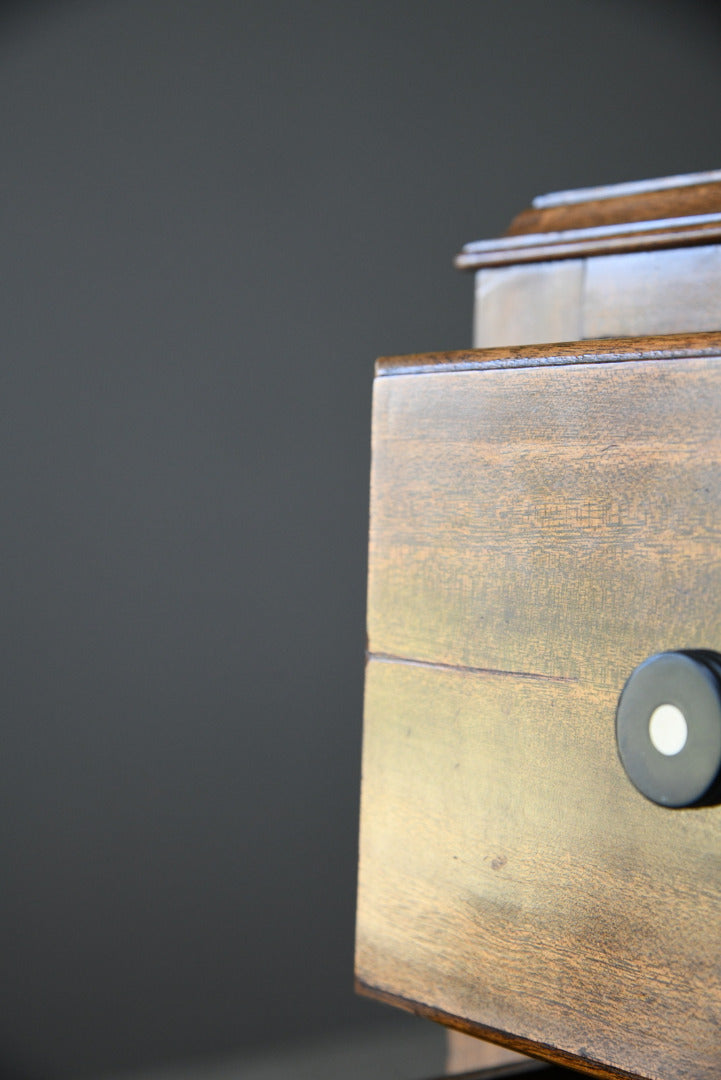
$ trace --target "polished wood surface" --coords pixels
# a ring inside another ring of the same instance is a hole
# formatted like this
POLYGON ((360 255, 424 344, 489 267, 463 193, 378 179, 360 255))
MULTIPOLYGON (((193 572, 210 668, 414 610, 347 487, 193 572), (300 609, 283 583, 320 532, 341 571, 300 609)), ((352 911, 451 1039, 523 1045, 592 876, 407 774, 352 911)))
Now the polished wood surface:
POLYGON ((721 942, 716 931, 721 905, 721 807, 671 811, 647 802, 627 781, 615 749, 614 718, 617 697, 631 669, 654 651, 695 646, 721 649, 721 334, 411 357, 383 361, 375 382, 368 620, 369 641, 364 738, 356 971, 360 990, 508 1046, 605 1076, 636 1075, 660 1080, 717 1080, 721 1067, 721 942))
POLYGON ((598 187, 556 192, 535 197, 530 208, 516 215, 506 234, 545 233, 580 228, 617 225, 632 222, 665 219, 704 214, 721 211, 721 170, 615 184, 598 187))
POLYGON ((520 346, 511 345, 501 348, 458 350, 378 358, 374 371, 377 377, 425 373, 436 374, 452 372, 524 369, 536 367, 563 367, 570 368, 590 364, 608 364, 636 361, 692 359, 718 356, 721 351, 721 331, 712 332, 647 336, 642 339, 612 338, 520 346))
POLYGON ((708 244, 721 239, 721 171, 648 182, 542 196, 516 217, 504 237, 468 243, 457 257, 456 266, 465 271, 491 266, 664 248, 703 243, 708 244))

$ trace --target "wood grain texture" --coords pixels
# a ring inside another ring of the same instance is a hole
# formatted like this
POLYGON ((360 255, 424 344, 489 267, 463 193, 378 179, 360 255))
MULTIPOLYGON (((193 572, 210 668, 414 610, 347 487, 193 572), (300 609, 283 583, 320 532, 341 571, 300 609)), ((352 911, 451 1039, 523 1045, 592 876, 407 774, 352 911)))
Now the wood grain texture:
POLYGON ((629 784, 617 759, 612 733, 616 694, 583 687, 508 676, 425 669, 371 660, 368 669, 358 915, 357 972, 363 983, 465 1020, 482 1035, 509 1033, 511 1045, 607 1070, 660 1078, 712 1079, 721 1071, 721 943, 718 933, 721 830, 717 808, 675 814, 645 801, 629 784))
POLYGON ((721 595, 721 423, 720 362, 716 357, 681 362, 640 361, 603 365, 462 372, 377 379, 375 389, 368 607, 369 649, 377 654, 479 669, 541 674, 544 678, 583 679, 618 691, 635 664, 662 648, 706 647, 721 650, 721 607, 709 610, 708 592, 721 595))
POLYGON ((717 172, 582 191, 558 193, 536 199, 531 207, 516 216, 503 238, 468 243, 456 259, 456 266, 463 270, 516 263, 645 250, 701 243, 710 243, 721 238, 721 174, 717 172))
POLYGON ((715 929, 721 916, 721 807, 670 811, 646 801, 629 783, 618 760, 613 732, 616 701, 630 670, 654 651, 699 646, 721 650, 721 346, 718 334, 675 339, 655 339, 528 350, 522 367, 524 349, 462 355, 465 369, 452 356, 383 362, 375 385, 369 583, 369 659, 366 685, 356 967, 360 988, 471 1033, 603 1076, 641 1076, 656 1080, 716 1080, 721 1072, 721 941, 715 929))

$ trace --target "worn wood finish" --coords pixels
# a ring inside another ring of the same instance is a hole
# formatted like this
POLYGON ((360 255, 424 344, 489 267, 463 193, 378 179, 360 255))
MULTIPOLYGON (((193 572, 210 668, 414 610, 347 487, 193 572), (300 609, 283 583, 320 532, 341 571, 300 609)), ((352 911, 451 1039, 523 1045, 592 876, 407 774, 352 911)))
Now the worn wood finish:
POLYGON ((713 242, 721 239, 721 172, 582 191, 558 193, 536 199, 533 206, 516 217, 503 238, 468 243, 456 259, 456 266, 463 270, 477 270, 484 267, 662 248, 713 242))
POLYGON ((475 347, 499 346, 576 340, 582 337, 582 317, 585 276, 585 260, 568 260, 552 263, 543 262, 479 271, 476 277, 473 342, 475 347))
POLYGON ((600 337, 608 335, 636 335, 715 330, 721 328, 721 246, 713 245, 586 259, 580 337, 600 337))
POLYGON ((535 263, 481 270, 476 276, 474 346, 483 347, 538 343, 607 336, 661 334, 720 329, 721 323, 721 245, 691 247, 535 263))
POLYGON ((627 781, 615 750, 614 713, 619 692, 633 667, 654 651, 695 646, 721 647, 721 335, 418 357, 383 362, 375 386, 369 586, 369 660, 366 686, 356 971, 361 989, 477 1035, 603 1076, 637 1075, 658 1080, 717 1080, 721 1066, 721 941, 715 929, 721 914, 721 807, 669 811, 644 800, 627 781))
POLYGON ((403 1000, 424 1003, 434 1016, 485 1037, 606 1075, 622 1072, 660 1079, 717 1080, 721 1066, 719 1037, 721 949, 718 933, 721 830, 717 808, 678 814, 647 803, 627 781, 617 759, 613 736, 614 692, 518 676, 442 670, 371 660, 368 667, 358 918, 357 972, 362 984, 403 1000))

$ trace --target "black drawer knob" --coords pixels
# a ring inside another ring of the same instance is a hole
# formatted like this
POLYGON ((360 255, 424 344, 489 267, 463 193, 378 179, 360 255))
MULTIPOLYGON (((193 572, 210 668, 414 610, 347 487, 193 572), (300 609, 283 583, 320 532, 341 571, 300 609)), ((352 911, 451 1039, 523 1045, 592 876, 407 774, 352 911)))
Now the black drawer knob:
POLYGON ((630 780, 643 795, 661 805, 671 807, 689 806, 709 798, 721 770, 721 656, 713 652, 700 650, 685 652, 666 652, 651 657, 633 671, 620 696, 616 719, 616 736, 620 759, 630 780))

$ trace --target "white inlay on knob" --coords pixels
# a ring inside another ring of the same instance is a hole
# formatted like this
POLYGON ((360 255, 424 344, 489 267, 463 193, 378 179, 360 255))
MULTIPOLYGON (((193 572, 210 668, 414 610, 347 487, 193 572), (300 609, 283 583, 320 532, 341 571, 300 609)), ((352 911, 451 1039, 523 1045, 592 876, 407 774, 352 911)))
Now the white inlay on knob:
POLYGON ((668 703, 658 706, 653 712, 649 721, 649 736, 654 747, 662 754, 669 756, 677 755, 685 746, 688 735, 688 727, 686 719, 681 710, 674 705, 668 703))

